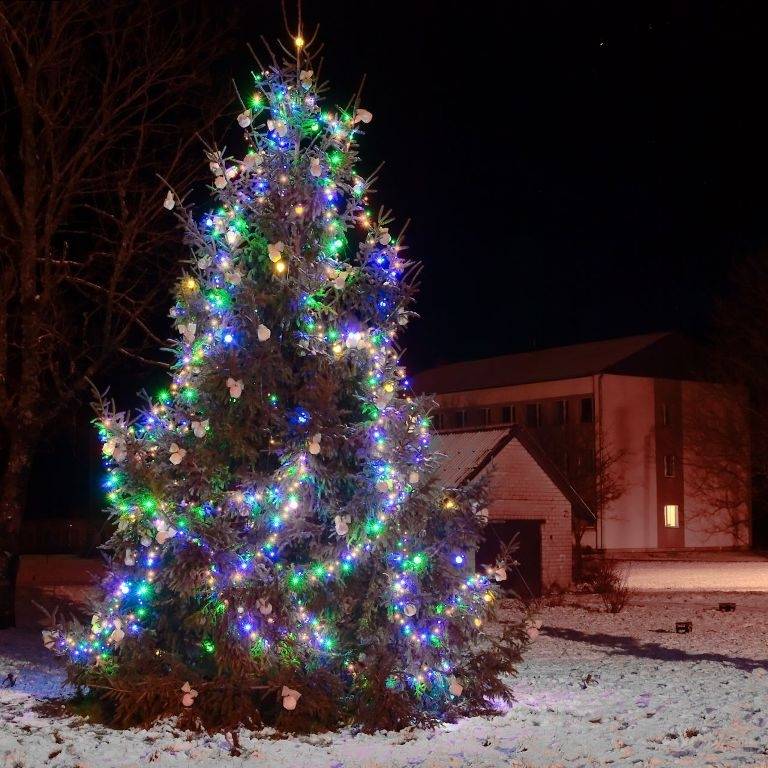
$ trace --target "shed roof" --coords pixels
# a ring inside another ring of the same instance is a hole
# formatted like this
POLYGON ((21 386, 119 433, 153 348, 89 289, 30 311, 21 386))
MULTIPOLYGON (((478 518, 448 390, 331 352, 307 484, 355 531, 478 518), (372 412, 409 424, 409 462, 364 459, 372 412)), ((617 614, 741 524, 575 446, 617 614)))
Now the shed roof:
POLYGON ((532 458, 572 505, 573 511, 591 522, 595 520, 594 514, 558 467, 548 457, 532 436, 520 424, 507 428, 448 432, 435 434, 433 446, 446 457, 438 469, 438 480, 447 487, 457 487, 475 478, 512 439, 518 440, 532 458))

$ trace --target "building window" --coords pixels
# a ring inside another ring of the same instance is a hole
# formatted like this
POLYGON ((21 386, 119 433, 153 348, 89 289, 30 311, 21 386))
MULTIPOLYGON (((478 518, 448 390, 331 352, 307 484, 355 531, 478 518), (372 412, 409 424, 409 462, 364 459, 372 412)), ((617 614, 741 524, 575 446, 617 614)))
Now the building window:
POLYGON ((670 414, 669 406, 665 403, 661 407, 661 421, 663 426, 670 426, 671 421, 670 414))
POLYGON ((433 428, 437 430, 443 429, 444 423, 444 414, 441 412, 434 413, 432 418, 433 428))
POLYGON ((541 407, 539 403, 526 404, 526 426, 535 428, 541 426, 541 407))
POLYGON ((676 456, 673 454, 669 454, 664 456, 664 473, 665 477, 671 478, 676 476, 676 456))
POLYGON ((458 410, 454 412, 454 428, 464 428, 466 423, 466 411, 462 410, 458 410))
POLYGON ((675 504, 671 504, 667 505, 664 505, 664 523, 665 527, 675 528, 679 528, 679 506, 675 504))
POLYGON ((556 402, 555 419, 555 423, 560 426, 568 424, 568 400, 561 400, 556 402))
POLYGON ((488 425, 491 421, 490 414, 490 408, 482 408, 479 412, 479 417, 480 425, 484 426, 488 425))
POLYGON ((503 406, 501 409, 501 422, 505 424, 511 424, 515 422, 515 410, 514 406, 503 406))
POLYGON ((583 423, 592 423, 594 419, 594 414, 593 399, 590 397, 581 399, 581 406, 580 421, 583 423))

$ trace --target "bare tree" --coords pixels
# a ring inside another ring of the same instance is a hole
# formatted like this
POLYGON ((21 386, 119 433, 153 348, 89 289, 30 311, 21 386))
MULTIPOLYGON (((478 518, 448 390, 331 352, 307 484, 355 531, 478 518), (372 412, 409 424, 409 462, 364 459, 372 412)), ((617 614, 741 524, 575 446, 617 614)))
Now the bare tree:
POLYGON ((75 407, 92 380, 120 355, 146 360, 146 349, 162 344, 146 320, 176 272, 168 266, 180 253, 174 223, 163 208, 164 186, 156 176, 160 172, 179 190, 187 189, 200 169, 199 154, 191 145, 224 104, 209 86, 209 73, 227 38, 221 25, 214 29, 189 16, 195 10, 187 3, 160 4, 147 0, 40 2, 13 0, 0 4, 0 102, 2 110, 0 154, 0 504, 0 550, 6 551, 6 566, 16 551, 31 463, 40 441, 75 407))

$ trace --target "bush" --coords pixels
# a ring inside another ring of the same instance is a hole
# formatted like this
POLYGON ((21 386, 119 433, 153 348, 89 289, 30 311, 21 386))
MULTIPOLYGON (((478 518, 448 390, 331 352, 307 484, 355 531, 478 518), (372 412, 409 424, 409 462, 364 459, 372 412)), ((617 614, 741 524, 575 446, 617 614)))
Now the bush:
POLYGON ((626 570, 622 569, 617 561, 604 559, 590 561, 585 568, 584 582, 590 590, 599 596, 606 611, 613 613, 619 613, 626 607, 632 594, 632 589, 628 586, 626 570))

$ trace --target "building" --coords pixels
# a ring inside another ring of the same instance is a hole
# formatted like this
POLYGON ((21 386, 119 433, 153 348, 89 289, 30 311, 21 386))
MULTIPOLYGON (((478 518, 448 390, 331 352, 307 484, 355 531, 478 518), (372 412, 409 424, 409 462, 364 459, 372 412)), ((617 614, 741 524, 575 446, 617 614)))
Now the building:
POLYGON ((616 553, 643 551, 749 547, 751 541, 749 447, 743 393, 701 377, 696 347, 680 334, 660 333, 576 345, 447 365, 425 371, 414 378, 416 390, 435 395, 434 423, 438 431, 452 433, 522 425, 596 515, 595 525, 584 525, 576 518, 574 526, 579 543, 616 553))
POLYGON ((514 554, 520 565, 507 570, 508 578, 504 584, 523 597, 539 596, 543 590, 556 586, 567 588, 571 584, 573 568, 572 521, 575 516, 589 524, 595 523, 593 515, 560 470, 546 456, 522 427, 511 427, 440 433, 435 440, 434 447, 446 457, 439 469, 439 480, 447 487, 456 487, 487 474, 489 498, 486 538, 475 554, 475 566, 494 565, 501 548, 514 538, 519 549, 514 554))

